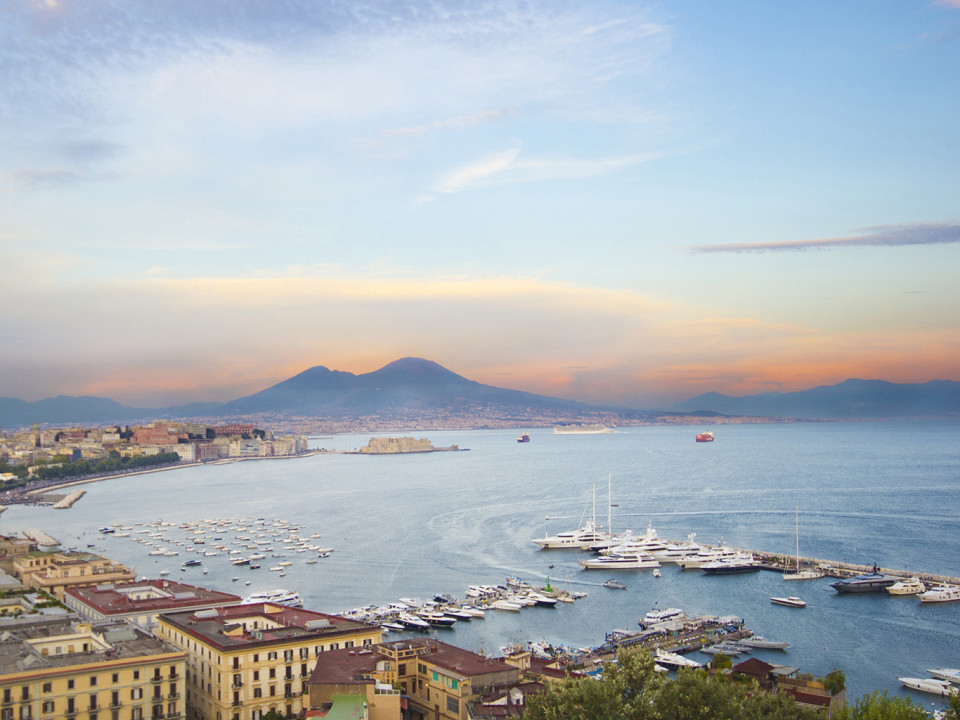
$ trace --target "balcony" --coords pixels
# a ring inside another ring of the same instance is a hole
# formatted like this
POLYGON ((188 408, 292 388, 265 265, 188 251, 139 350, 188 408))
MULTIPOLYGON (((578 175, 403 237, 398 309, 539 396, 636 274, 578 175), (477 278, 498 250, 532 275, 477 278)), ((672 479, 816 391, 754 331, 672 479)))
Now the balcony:
POLYGON ((244 685, 242 681, 240 680, 234 680, 231 685, 231 689, 241 689, 244 685))

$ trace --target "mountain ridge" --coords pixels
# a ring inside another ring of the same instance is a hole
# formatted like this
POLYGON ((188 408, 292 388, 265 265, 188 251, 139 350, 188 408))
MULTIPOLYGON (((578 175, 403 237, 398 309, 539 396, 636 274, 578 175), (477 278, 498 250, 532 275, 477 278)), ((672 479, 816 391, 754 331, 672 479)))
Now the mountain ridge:
POLYGON ((34 402, 0 397, 0 426, 26 426, 33 423, 58 424, 146 422, 158 418, 240 417, 261 414, 279 417, 354 418, 385 417, 410 420, 490 414, 497 415, 504 427, 513 419, 516 427, 537 420, 547 422, 606 416, 608 422, 648 422, 666 414, 677 415, 839 420, 890 419, 920 417, 960 418, 960 383, 944 380, 902 385, 881 380, 849 379, 837 384, 787 393, 773 392, 737 397, 710 391, 660 410, 633 410, 612 406, 601 406, 483 384, 461 376, 431 360, 405 356, 369 373, 357 374, 316 365, 251 395, 220 403, 194 403, 164 408, 138 408, 125 406, 109 398, 63 395, 34 402))

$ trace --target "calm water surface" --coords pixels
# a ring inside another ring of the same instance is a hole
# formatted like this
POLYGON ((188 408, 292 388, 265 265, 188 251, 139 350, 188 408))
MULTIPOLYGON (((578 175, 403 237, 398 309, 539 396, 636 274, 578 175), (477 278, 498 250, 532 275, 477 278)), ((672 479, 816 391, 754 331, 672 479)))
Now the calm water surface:
MULTIPOLYGON (((756 651, 756 657, 819 674, 843 668, 853 698, 877 688, 900 693, 897 676, 925 676, 926 667, 960 667, 960 604, 923 606, 914 598, 836 595, 826 580, 787 584, 772 572, 715 578, 666 565, 659 580, 646 571, 617 571, 628 591, 607 590, 600 584, 612 574, 580 570, 575 551, 540 551, 530 539, 576 527, 592 510, 595 485, 597 514, 606 525, 608 478, 612 487, 613 530, 656 528, 663 538, 684 539, 693 532, 700 541, 793 554, 796 542, 794 512, 800 506, 800 553, 809 556, 960 576, 960 422, 719 426, 714 444, 694 443, 695 427, 631 427, 610 435, 554 436, 550 430, 532 429, 530 444, 517 444, 515 430, 411 433, 441 446, 455 444, 470 451, 379 457, 339 454, 199 467, 89 484, 86 496, 69 511, 13 506, 0 517, 2 533, 40 527, 69 547, 89 545, 153 578, 162 568, 178 579, 241 594, 280 586, 299 590, 310 609, 332 612, 443 592, 462 597, 469 583, 500 584, 508 574, 588 592, 577 604, 505 614, 490 611, 486 618, 440 632, 442 639, 469 649, 496 652, 504 643, 537 639, 576 646, 597 646, 613 628, 636 628, 638 618, 655 605, 683 607, 689 614, 740 615, 754 632, 792 643, 787 653, 756 651), (129 538, 102 537, 95 531, 102 525, 191 521, 216 517, 284 519, 302 525, 301 535, 321 534, 316 543, 337 548, 330 557, 308 566, 296 555, 284 579, 266 570, 235 569, 226 555, 203 559, 203 568, 179 569, 188 555, 157 559, 129 538), (803 611, 770 605, 770 595, 800 594, 809 604, 803 611)), ((315 438, 314 446, 344 450, 364 446, 370 435, 315 438)), ((929 707, 932 698, 914 694, 929 707)))

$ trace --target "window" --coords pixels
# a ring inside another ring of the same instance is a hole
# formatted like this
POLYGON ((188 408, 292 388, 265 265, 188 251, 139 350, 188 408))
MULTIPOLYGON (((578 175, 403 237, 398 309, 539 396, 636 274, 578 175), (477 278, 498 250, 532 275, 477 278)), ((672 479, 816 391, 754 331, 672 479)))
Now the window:
POLYGON ((74 685, 75 683, 74 679, 68 679, 67 684, 68 689, 74 689, 74 685))
POLYGON ((258 654, 254 654, 253 657, 253 661, 254 663, 258 663, 259 661, 259 656, 258 654))
POLYGON ((402 663, 398 665, 398 674, 402 676, 407 674, 406 671, 406 663, 402 663))
POLYGON ((269 671, 269 678, 273 680, 276 676, 276 668, 270 668, 269 671))
POLYGON ((276 686, 274 685, 270 685, 269 688, 269 695, 271 696, 275 696, 276 692, 276 686))
POLYGON ((97 710, 97 694, 90 694, 89 699, 89 710, 97 710))
POLYGON ((254 698, 259 698, 262 696, 262 692, 261 688, 254 688, 254 690, 253 694, 254 698))
POLYGON ((140 678, 140 671, 138 670, 134 670, 133 673, 133 679, 135 680, 139 680, 140 678))
POLYGON ((92 674, 89 679, 90 686, 93 687, 97 685, 97 676, 93 675, 92 674))
POLYGON ((113 673, 111 679, 112 683, 115 683, 119 682, 119 674, 117 673, 113 673))
POLYGON ((259 679, 259 670, 255 670, 254 672, 253 670, 253 681, 258 681, 259 679))
POLYGON ((131 688, 131 699, 136 700, 142 699, 143 693, 143 689, 138 687, 139 688, 131 688))
POLYGON ((46 714, 47 713, 51 713, 55 712, 55 701, 44 701, 42 705, 42 712, 46 714))
POLYGON ((459 702, 457 698, 451 697, 447 697, 447 708, 448 712, 455 713, 459 714, 459 702))
POLYGON ((284 651, 284 661, 287 662, 291 662, 293 659, 293 649, 289 649, 284 651))
POLYGON ((47 693, 51 692, 52 690, 52 683, 46 682, 48 683, 43 683, 42 688, 42 692, 47 693))
POLYGON ((277 658, 277 652, 269 652, 267 655, 267 660, 269 661, 278 659, 277 658))
POLYGON ((111 694, 111 705, 115 707, 120 705, 120 695, 119 691, 114 690, 111 694))

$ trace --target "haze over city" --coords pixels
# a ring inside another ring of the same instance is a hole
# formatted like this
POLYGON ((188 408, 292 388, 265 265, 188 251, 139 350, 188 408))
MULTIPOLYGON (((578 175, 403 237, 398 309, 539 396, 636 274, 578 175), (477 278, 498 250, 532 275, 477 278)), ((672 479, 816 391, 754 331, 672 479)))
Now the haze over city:
POLYGON ((960 286, 957 119, 960 115, 960 1, 886 3, 535 2, 405 3, 0 0, 0 253, 6 310, 0 318, 0 396, 34 400, 59 394, 104 396, 141 407, 233 398, 259 390, 315 365, 364 374, 403 356, 425 357, 477 382, 601 404, 655 408, 707 391, 739 394, 799 390, 856 377, 908 382, 960 378, 960 286))

